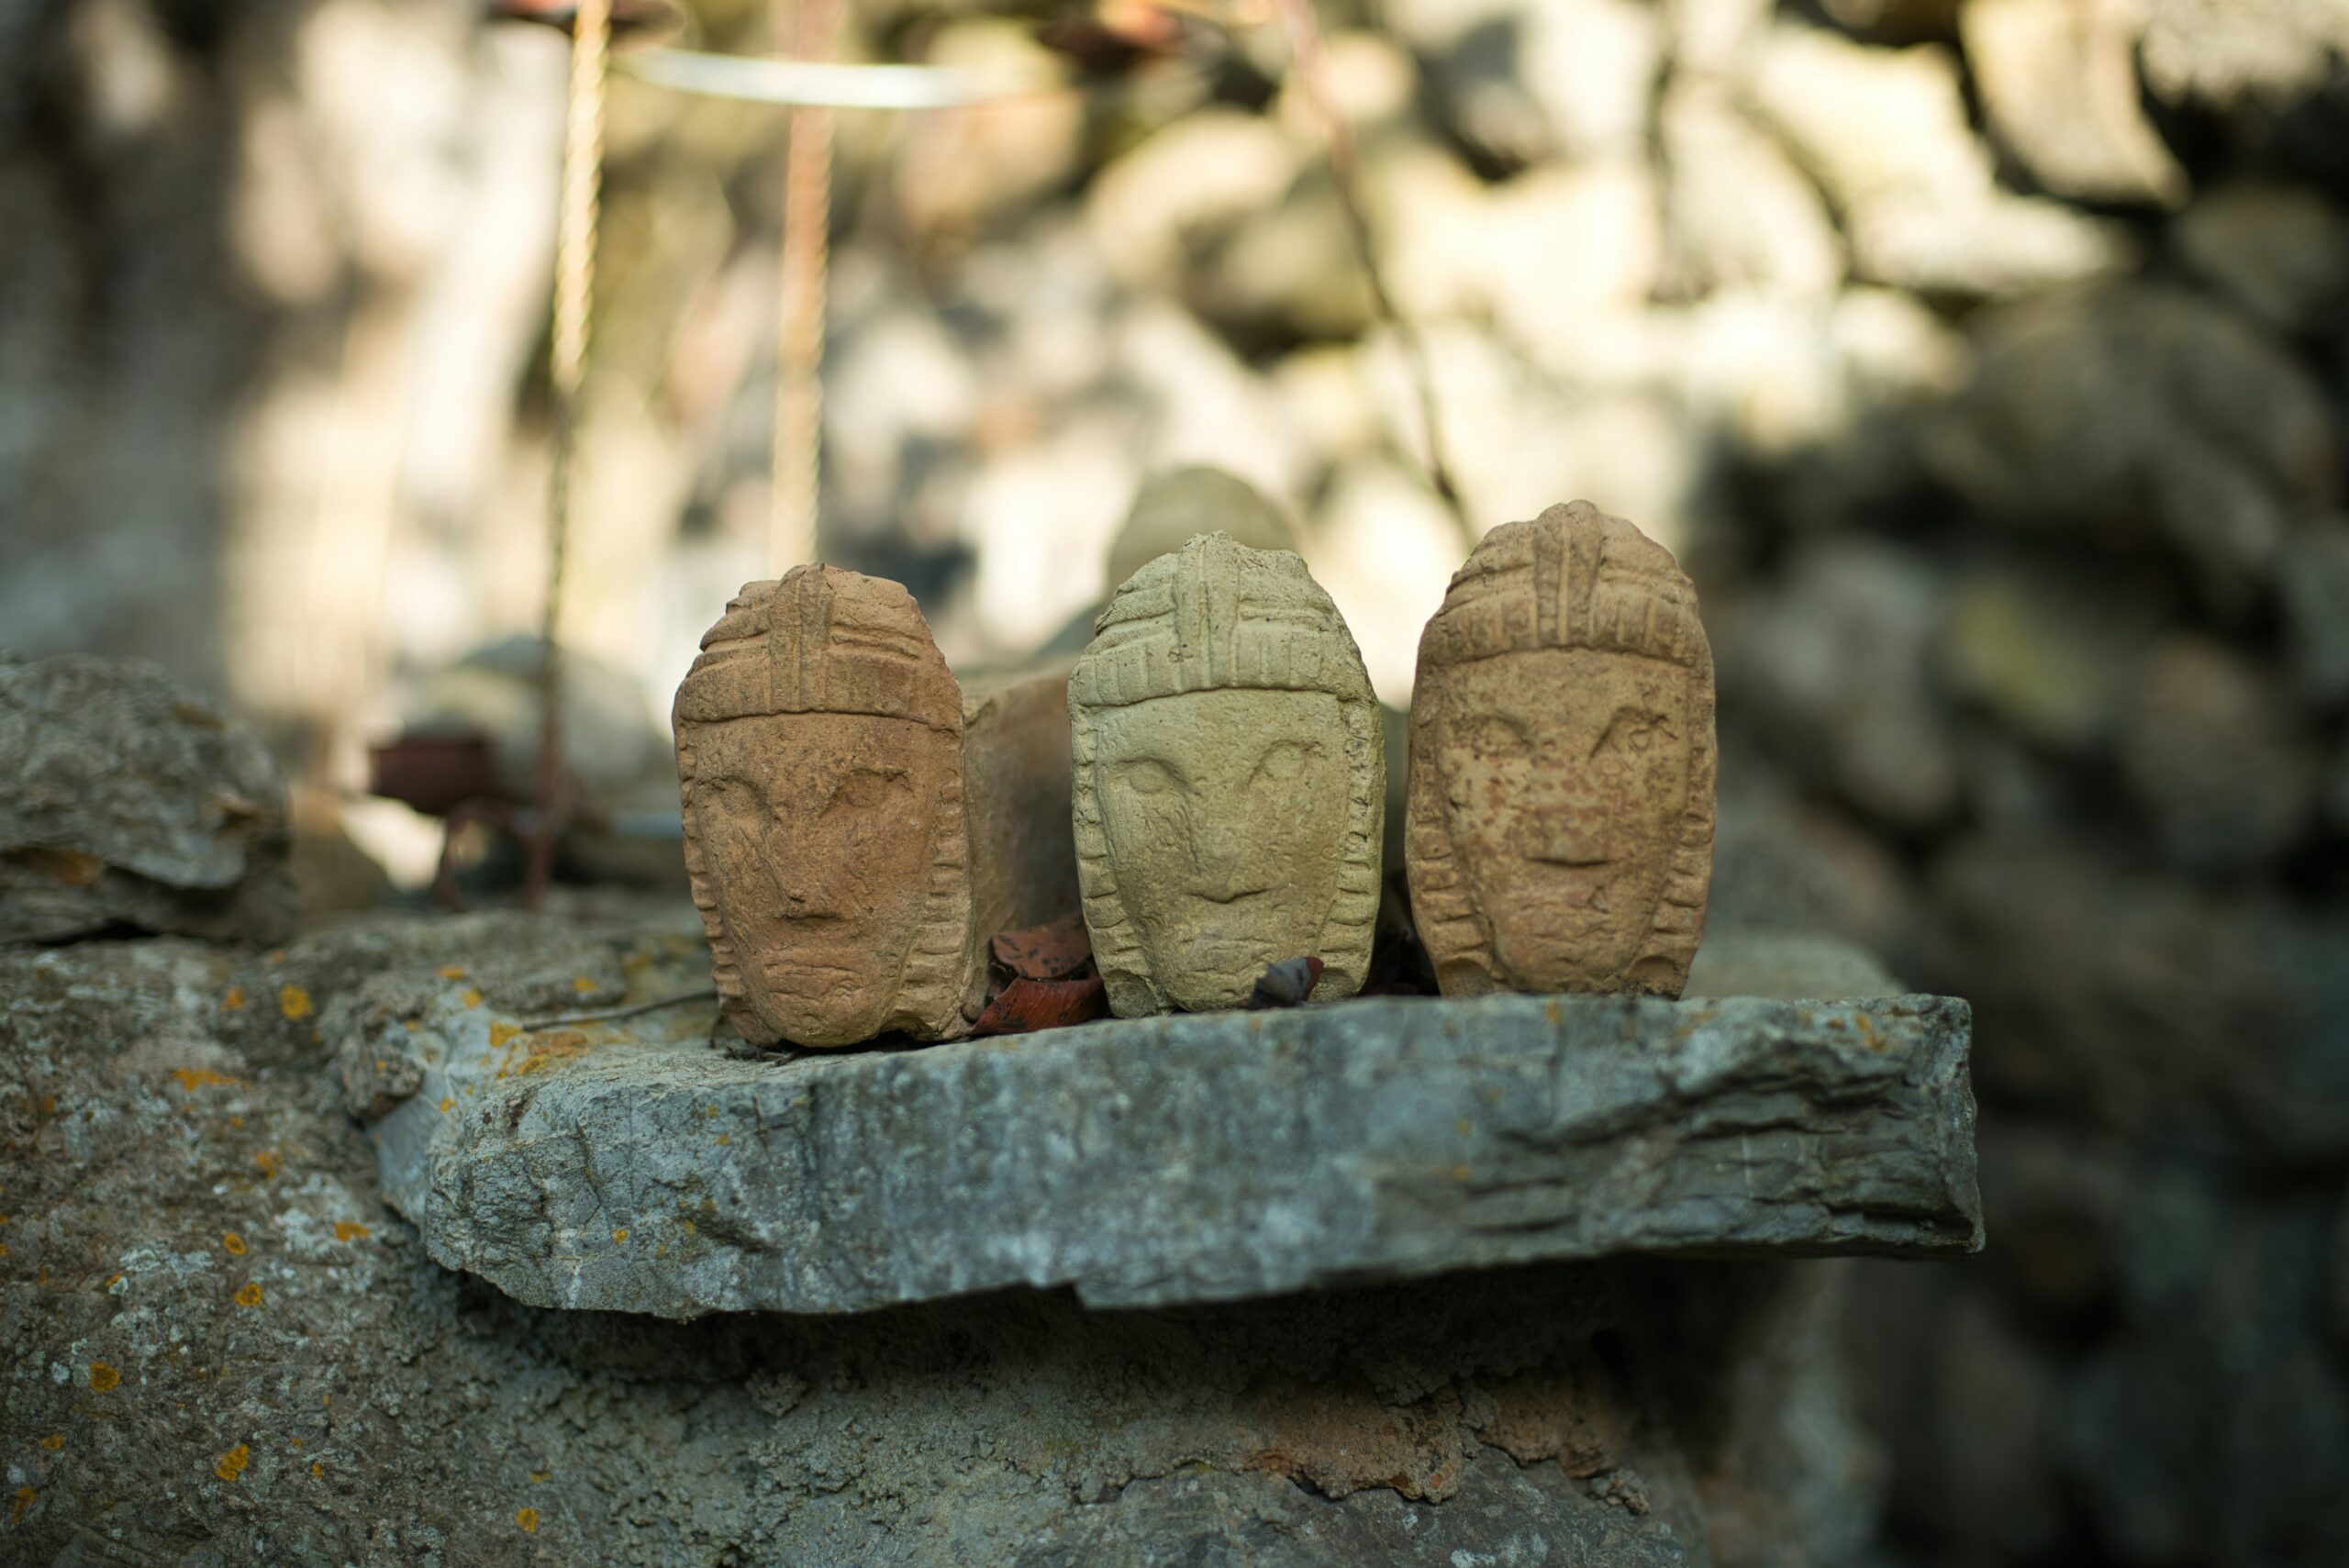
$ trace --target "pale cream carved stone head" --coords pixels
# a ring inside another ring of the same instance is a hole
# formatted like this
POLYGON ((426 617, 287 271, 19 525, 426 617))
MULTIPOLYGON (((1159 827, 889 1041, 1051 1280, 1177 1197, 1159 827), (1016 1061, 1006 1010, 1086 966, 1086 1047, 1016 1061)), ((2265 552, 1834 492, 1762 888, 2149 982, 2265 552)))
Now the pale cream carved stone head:
POLYGON ((1314 999, 1352 995, 1366 976, 1378 898, 1385 770, 1381 717, 1356 645, 1331 601, 1292 552, 1250 550, 1218 532, 1146 563, 1115 592, 1070 680, 1075 843, 1085 917, 1113 1011, 1121 1016, 1240 1006, 1270 963, 1311 955, 1325 965, 1314 999))
POLYGON ((818 564, 744 586, 707 636, 674 703, 687 871, 713 951, 716 981, 729 1019, 752 1042, 828 1047, 856 1043, 893 1029, 932 1040, 963 1033, 974 938, 963 793, 963 716, 961 694, 912 598, 900 584, 818 564))
POLYGON ((1413 706, 1405 856, 1416 924, 1445 995, 1506 991, 1634 992, 1677 997, 1701 936, 1710 872, 1717 785, 1713 662, 1692 587, 1669 552, 1625 521, 1580 501, 1488 532, 1458 573, 1421 639, 1413 706))

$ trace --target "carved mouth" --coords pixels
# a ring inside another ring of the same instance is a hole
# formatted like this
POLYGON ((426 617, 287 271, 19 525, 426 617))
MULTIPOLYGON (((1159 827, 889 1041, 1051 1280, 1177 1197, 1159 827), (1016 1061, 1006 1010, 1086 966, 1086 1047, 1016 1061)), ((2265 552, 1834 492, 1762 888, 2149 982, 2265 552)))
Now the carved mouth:
POLYGON ((868 967, 782 957, 763 966, 762 973, 770 984, 779 989, 794 989, 795 983, 807 985, 828 985, 840 981, 861 982, 868 974, 868 967))

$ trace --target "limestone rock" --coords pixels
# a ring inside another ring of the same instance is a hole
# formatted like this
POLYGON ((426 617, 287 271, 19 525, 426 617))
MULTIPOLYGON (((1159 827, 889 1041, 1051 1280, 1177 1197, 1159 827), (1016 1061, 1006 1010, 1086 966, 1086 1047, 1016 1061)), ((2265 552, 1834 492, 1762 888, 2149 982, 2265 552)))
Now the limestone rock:
POLYGON ((2312 188, 2273 182, 2243 181, 2218 187, 2200 195, 2172 225, 2172 243, 2180 261, 2246 312, 2274 328, 2288 332, 2320 330, 2349 304, 2349 217, 2312 188))
POLYGON ((2341 492, 2340 460, 2322 395, 2299 363, 2266 337, 2221 308, 2178 289, 2132 284, 2060 292, 1986 312, 1969 325, 1977 350, 1976 377, 1928 429, 1923 456, 1935 473, 1977 508, 2016 524, 2130 534, 2151 521, 2192 564, 2194 584, 2220 607, 2239 608, 2272 573, 2280 544, 2299 517, 2329 508, 2341 492))
POLYGON ((2323 86, 2349 62, 2349 4, 2342 0, 2145 0, 2143 55, 2145 80, 2156 97, 2222 109, 2275 108, 2323 86))
POLYGON ((1761 109, 1821 184, 1843 222, 1857 276, 1926 293, 1976 296, 2010 295, 2118 269, 2130 261, 2131 246, 2121 230, 2052 202, 2016 195, 1997 187, 1990 156, 1969 128, 1954 61, 1937 45, 1894 50, 1868 49, 1820 29, 1783 25, 1770 35, 1758 57, 1751 88, 1761 109))
POLYGON ((1335 607, 1294 553, 1252 550, 1217 532, 1149 562, 1117 590, 1068 685, 1073 736, 1074 833, 1085 917, 1113 1010, 1120 1016, 1242 1006, 1267 966, 1294 958, 1318 957, 1325 965, 1316 998, 1351 996, 1365 978, 1378 900, 1385 783, 1381 716, 1359 652, 1335 607))
POLYGON ((1673 284, 1680 291, 1699 295, 1720 286, 1747 285, 1776 293, 1813 295, 1831 293, 1842 280, 1843 261, 1840 242, 1818 190, 1771 138, 1740 111, 1726 93, 1709 83, 1676 83, 1666 91, 1659 109, 1659 145, 1666 170, 1664 216, 1673 284))
POLYGON ((2010 562, 1971 569, 1959 578, 1949 595, 1933 660, 1943 685, 1954 699, 1987 710, 2006 730, 2058 751, 2084 754, 2112 740, 2164 607, 2158 599, 2137 600, 2114 591, 2101 573, 2054 570, 2010 562))
POLYGON ((1916 979, 1964 975, 1978 985, 1977 1082, 2003 1100, 2153 1143, 2225 1147, 2239 1161, 2300 1167, 2349 1156, 2349 1068, 2331 1028, 2335 1010, 2349 1002, 2349 977, 2336 958, 2349 932, 2339 917, 2298 910, 2262 892, 2217 893, 2088 849, 2074 831, 2062 838, 1976 835, 1958 840, 1936 858, 1930 887, 1939 934, 1917 944, 1916 979))
POLYGON ((1976 1244, 1965 1004, 1919 995, 1848 1004, 1494 996, 1466 1000, 1373 999, 1262 1013, 1128 1018, 907 1052, 813 1053, 787 1062, 732 1058, 707 1043, 707 1005, 610 1024, 528 1034, 444 989, 367 1011, 338 1048, 342 1062, 413 1062, 414 1093, 375 1124, 385 1196, 417 1225, 432 1256, 531 1303, 690 1318, 715 1311, 840 1312, 1018 1285, 1072 1286, 1089 1304, 1146 1306, 1273 1294, 1333 1282, 1626 1252, 1963 1251, 1976 1244))
POLYGON ((2296 170, 2340 189, 2349 178, 2349 0, 2143 0, 2145 17, 2141 55, 2143 76, 2153 97, 2166 105, 2213 119, 2243 161, 2296 170))
POLYGON ((1947 40, 1957 36, 1961 0, 1821 0, 1827 14, 1847 27, 1906 41, 1927 38, 1947 40))
POLYGON ((37 662, 0 653, 0 941, 69 940, 118 925, 223 940, 269 942, 287 935, 295 914, 286 784, 260 740, 148 662, 72 653, 37 662))
POLYGON ((2076 199, 2176 206, 2187 194, 2187 176, 2142 112, 2135 61, 2140 10, 2132 0, 1967 0, 1961 19, 1965 53, 1995 133, 2043 189, 2076 199))
POLYGON ((1629 523, 1580 501, 1488 532, 1458 573, 1422 637, 1414 695, 1407 860, 1415 920, 1443 993, 1593 991, 1679 995, 1701 934, 1711 862, 1716 764, 1712 661, 1692 587, 1669 553, 1629 523))
POLYGON ((2315 520, 2292 534, 2284 547, 2277 582, 2296 684, 2302 695, 2329 708, 2349 704, 2349 517, 2337 516, 2315 520))
POLYGON ((1181 270, 1194 250, 1248 215, 1273 206, 1308 161, 1308 146, 1260 115, 1237 108, 1211 107, 1185 116, 1103 168, 1087 195, 1085 221, 1094 244, 1117 277, 1138 287, 1164 291, 1178 284, 1181 270))
POLYGON ((2125 778, 2153 816, 2156 837, 2172 859, 2191 868, 2236 869, 2262 863, 2291 848, 2311 826, 2320 787, 2321 755, 2273 679, 2219 643, 2178 634, 2153 651, 2134 689, 2119 751, 2125 778))
POLYGON ((1030 29, 1006 18, 978 17, 946 21, 930 41, 923 62, 934 68, 972 72, 993 79, 1031 82, 1041 90, 981 105, 935 110, 905 117, 895 156, 896 177, 887 183, 902 220, 920 236, 961 237, 1069 182, 1080 168, 1085 125, 1084 103, 1074 94, 1048 90, 1060 75, 1058 60, 1033 39, 1030 29))
POLYGON ((1459 139, 1489 163, 1513 170, 1556 159, 1579 160, 1634 150, 1645 128, 1649 95, 1660 62, 1660 28, 1652 8, 1625 0, 1550 0, 1528 6, 1499 0, 1408 0, 1388 12, 1391 26, 1422 55, 1437 111, 1459 139))
POLYGON ((1774 752, 1870 816, 1914 828, 1942 822, 1958 808, 1962 786, 1956 750, 1932 673, 1932 638, 1942 612, 1940 587, 1923 562, 1878 540, 1838 538, 1808 544, 1788 559, 1776 591, 1764 598, 1719 606, 1712 624, 1730 701, 1753 716, 1774 752))

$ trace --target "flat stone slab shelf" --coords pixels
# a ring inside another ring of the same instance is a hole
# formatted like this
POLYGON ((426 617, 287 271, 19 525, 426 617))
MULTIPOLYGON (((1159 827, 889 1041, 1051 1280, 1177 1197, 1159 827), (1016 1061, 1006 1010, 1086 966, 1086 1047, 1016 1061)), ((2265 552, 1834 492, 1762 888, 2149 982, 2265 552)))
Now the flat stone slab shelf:
POLYGON ((1068 1287, 1089 1306, 1152 1307, 1521 1262, 1641 1253, 1703 1256, 1950 1255, 1980 1246, 1965 1003, 1925 995, 1847 1002, 1499 996, 1465 1000, 1376 998, 1290 1011, 1152 1018, 931 1047, 745 1060, 711 1042, 715 1004, 675 1006, 623 1021, 525 1032, 456 983, 393 988, 349 1019, 341 1069, 354 1108, 374 1118, 384 1191, 440 1263, 480 1274, 525 1304, 691 1318, 715 1312, 843 1313, 1016 1286, 1068 1287))

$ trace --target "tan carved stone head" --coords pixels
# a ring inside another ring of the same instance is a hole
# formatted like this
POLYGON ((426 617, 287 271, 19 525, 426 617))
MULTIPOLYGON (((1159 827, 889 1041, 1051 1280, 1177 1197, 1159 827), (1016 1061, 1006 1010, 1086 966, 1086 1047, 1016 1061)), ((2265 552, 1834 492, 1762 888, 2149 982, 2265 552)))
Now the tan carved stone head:
POLYGON ((1669 552, 1627 522, 1579 501, 1488 532, 1456 575, 1421 639, 1413 704, 1406 859, 1416 924, 1446 995, 1512 991, 1637 992, 1678 996, 1701 935, 1710 870, 1717 778, 1712 661, 1692 587, 1669 552))
POLYGON ((716 979, 728 1017, 750 1040, 818 1046, 849 1045, 891 1029, 933 1039, 960 1033, 971 975, 972 916, 963 802, 963 709, 959 690, 911 597, 900 584, 818 564, 744 586, 706 637, 674 704, 688 876, 714 952, 716 979))
POLYGON ((1336 608, 1293 552, 1250 550, 1218 532, 1150 562, 1117 590, 1068 684, 1073 740, 1074 832, 1085 916, 1113 1010, 1120 1016, 1240 1006, 1269 963, 1308 955, 1325 963, 1315 999, 1352 995, 1366 975, 1378 897, 1384 788, 1381 717, 1357 648, 1336 608))

